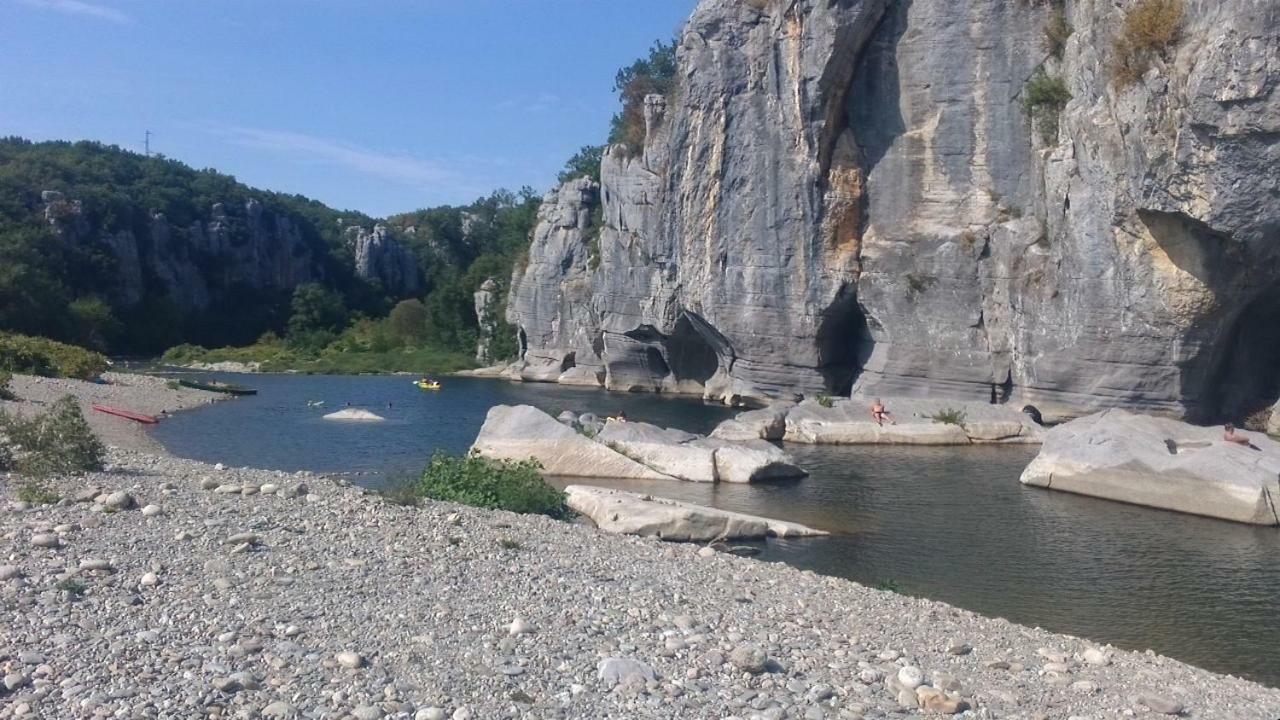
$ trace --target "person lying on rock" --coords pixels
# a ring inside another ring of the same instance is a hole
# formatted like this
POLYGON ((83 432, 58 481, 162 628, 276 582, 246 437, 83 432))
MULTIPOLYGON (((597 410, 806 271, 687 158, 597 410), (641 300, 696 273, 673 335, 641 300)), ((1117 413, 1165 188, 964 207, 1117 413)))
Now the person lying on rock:
POLYGON ((882 426, 886 420, 892 425, 896 425, 896 421, 892 419, 881 399, 877 398, 871 407, 871 411, 873 418, 879 426, 882 426))
POLYGON ((1224 432, 1223 441, 1233 443, 1247 447, 1254 450, 1260 450, 1260 448, 1252 444, 1248 437, 1237 433, 1234 425, 1228 422, 1224 427, 1224 432))

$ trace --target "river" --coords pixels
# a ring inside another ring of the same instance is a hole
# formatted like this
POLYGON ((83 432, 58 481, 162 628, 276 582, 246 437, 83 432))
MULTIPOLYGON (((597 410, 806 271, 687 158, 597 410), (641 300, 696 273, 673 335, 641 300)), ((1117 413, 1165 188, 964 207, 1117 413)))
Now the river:
MULTIPOLYGON (((954 604, 980 613, 1138 650, 1147 648, 1208 669, 1280 685, 1280 532, 1021 486, 1016 479, 1036 450, 1015 446, 947 448, 787 446, 812 476, 802 481, 746 485, 677 483, 599 483, 809 524, 834 532, 829 538, 761 543, 760 557, 954 604)), ((705 433, 734 412, 690 399, 476 379, 446 378, 441 392, 420 392, 407 377, 239 376, 215 376, 258 387, 261 394, 170 417, 154 429, 154 436, 176 455, 237 466, 357 473, 356 481, 374 487, 389 477, 413 475, 434 451, 463 452, 473 440, 490 406, 529 403, 555 414, 565 409, 611 414, 623 409, 631 419, 705 433), (370 425, 331 423, 320 417, 349 403, 387 417, 389 422, 370 425)))

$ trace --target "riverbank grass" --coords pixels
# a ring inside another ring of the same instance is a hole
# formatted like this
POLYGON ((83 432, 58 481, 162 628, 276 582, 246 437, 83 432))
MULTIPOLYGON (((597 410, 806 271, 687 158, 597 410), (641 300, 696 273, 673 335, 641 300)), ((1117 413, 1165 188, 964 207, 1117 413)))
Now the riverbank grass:
POLYGON ((318 351, 289 345, 281 341, 268 339, 246 347, 210 349, 192 345, 182 345, 172 348, 163 355, 162 362, 181 366, 227 362, 254 363, 264 372, 293 372, 324 375, 398 373, 439 374, 475 367, 472 359, 463 353, 431 347, 416 347, 383 349, 371 347, 326 347, 318 351))

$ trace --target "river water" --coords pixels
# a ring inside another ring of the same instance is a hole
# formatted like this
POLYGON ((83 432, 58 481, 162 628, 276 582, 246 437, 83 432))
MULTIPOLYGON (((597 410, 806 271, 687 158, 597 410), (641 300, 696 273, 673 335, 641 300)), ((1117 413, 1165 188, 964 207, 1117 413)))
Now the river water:
MULTIPOLYGON (((1280 686, 1280 530, 1239 525, 1020 486, 1016 479, 1036 450, 1016 446, 949 448, 787 446, 812 476, 801 481, 747 485, 646 482, 596 483, 805 523, 834 532, 830 538, 762 542, 760 557, 938 600, 985 614, 1137 650, 1151 649, 1196 665, 1280 686)), ((465 452, 492 405, 527 403, 555 414, 564 409, 610 414, 623 410, 633 419, 705 433, 733 412, 695 400, 476 379, 447 378, 442 392, 418 391, 406 377, 260 376, 217 376, 257 387, 262 393, 167 419, 152 432, 175 455, 238 466, 367 474, 355 480, 374 487, 390 476, 414 474, 434 451, 465 452), (387 417, 389 422, 370 425, 331 423, 320 417, 349 403, 387 417), (325 401, 322 408, 307 407, 308 401, 325 401)))

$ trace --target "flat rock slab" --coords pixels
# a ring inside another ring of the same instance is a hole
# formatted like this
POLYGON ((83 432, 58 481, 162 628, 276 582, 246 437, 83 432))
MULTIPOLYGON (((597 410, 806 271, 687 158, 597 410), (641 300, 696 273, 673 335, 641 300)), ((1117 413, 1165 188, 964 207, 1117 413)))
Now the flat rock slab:
POLYGON ((869 410, 875 399, 857 398, 832 398, 828 408, 809 398, 786 413, 784 440, 809 444, 883 444, 960 445, 994 443, 1034 444, 1043 441, 1044 430, 1022 412, 1009 406, 959 401, 882 398, 893 422, 876 423, 869 410), (933 418, 948 410, 959 411, 963 415, 958 423, 943 422, 933 418))
POLYGON ((576 428, 597 426, 587 423, 566 424, 535 408, 528 406, 497 406, 491 409, 471 450, 481 456, 509 460, 537 460, 546 475, 566 477, 680 480, 698 482, 745 482, 803 477, 807 475, 781 448, 761 440, 731 442, 638 422, 608 422, 595 434, 581 432, 576 428))
POLYGON ((738 513, 642 494, 583 485, 572 485, 566 488, 567 503, 574 510, 588 517, 601 529, 612 533, 659 537, 664 540, 683 542, 707 542, 718 539, 735 540, 761 539, 767 537, 791 537, 824 536, 826 532, 795 523, 738 513))
POLYGON ((554 476, 638 479, 672 479, 672 477, 644 465, 566 426, 542 411, 528 405, 512 406, 499 405, 490 409, 471 451, 483 457, 516 461, 535 460, 542 466, 543 473, 554 476))
POLYGON ((1280 444, 1260 434, 1237 431, 1250 438, 1255 449, 1224 441, 1222 427, 1199 427, 1173 420, 1129 413, 1122 410, 1110 410, 1062 424, 1050 430, 1039 454, 1023 472, 1021 483, 1128 503, 1258 525, 1279 525, 1280 517, 1280 444))
POLYGON ((368 422, 380 422, 386 419, 369 411, 355 409, 346 409, 322 416, 324 420, 339 421, 368 422))

